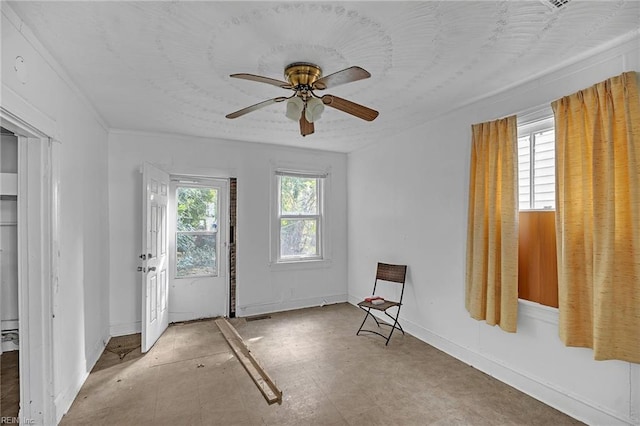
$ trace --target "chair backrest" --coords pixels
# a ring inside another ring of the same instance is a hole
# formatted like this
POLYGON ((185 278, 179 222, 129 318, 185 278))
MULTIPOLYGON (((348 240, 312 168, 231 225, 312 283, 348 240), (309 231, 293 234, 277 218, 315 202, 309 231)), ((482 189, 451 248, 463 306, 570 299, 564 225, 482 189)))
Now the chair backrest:
POLYGON ((373 289, 373 295, 376 295, 378 280, 381 280, 393 283, 397 283, 401 285, 400 297, 398 301, 401 305, 403 299, 407 265, 398 265, 382 263, 378 263, 377 268, 376 277, 373 289))
POLYGON ((377 268, 376 279, 404 284, 406 277, 406 265, 398 265, 382 263, 378 263, 377 268))

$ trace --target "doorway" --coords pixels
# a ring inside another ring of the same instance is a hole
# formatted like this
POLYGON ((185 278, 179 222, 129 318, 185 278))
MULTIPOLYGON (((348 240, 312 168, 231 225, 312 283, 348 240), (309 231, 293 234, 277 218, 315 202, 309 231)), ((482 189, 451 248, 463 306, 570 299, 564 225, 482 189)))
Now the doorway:
POLYGON ((18 186, 18 138, 14 133, 4 128, 0 128, 1 139, 0 150, 0 313, 1 335, 0 358, 0 389, 1 393, 0 414, 1 418, 18 418, 20 398, 19 337, 18 266, 18 210, 17 206, 18 186))
POLYGON ((59 220, 60 144, 46 135, 55 133, 55 123, 26 104, 14 101, 18 109, 37 123, 36 127, 13 113, 4 106, 0 106, 0 126, 17 137, 17 188, 16 203, 18 316, 17 327, 19 387, 19 415, 11 420, 36 424, 56 424, 56 416, 53 385, 53 321, 54 291, 58 278, 59 234, 59 220))
POLYGON ((174 175, 171 179, 169 199, 169 265, 170 269, 169 308, 169 322, 177 322, 229 315, 229 180, 225 179, 174 175))

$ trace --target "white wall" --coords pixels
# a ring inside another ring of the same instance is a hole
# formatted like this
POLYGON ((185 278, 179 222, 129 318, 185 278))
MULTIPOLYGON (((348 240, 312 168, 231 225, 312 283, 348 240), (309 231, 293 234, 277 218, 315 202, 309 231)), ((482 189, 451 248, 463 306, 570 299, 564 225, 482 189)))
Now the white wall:
POLYGON ((146 161, 157 165, 169 173, 227 178, 237 177, 237 316, 243 316, 318 305, 324 302, 346 301, 346 246, 346 154, 341 154, 232 141, 118 131, 112 131, 109 136, 110 264, 110 314, 112 335, 121 335, 140 331, 141 309, 140 273, 136 271, 141 251, 141 184, 140 165, 146 161), (270 220, 272 168, 278 166, 287 166, 299 169, 330 169, 330 188, 328 192, 327 205, 330 224, 331 260, 311 267, 270 265, 270 220))
POLYGON ((464 282, 469 164, 470 156, 470 124, 495 119, 543 105, 548 106, 551 101, 628 70, 640 70, 640 40, 637 34, 632 40, 622 41, 580 62, 529 81, 502 93, 461 108, 396 137, 391 141, 384 141, 350 154, 348 160, 348 183, 349 299, 353 303, 370 293, 376 262, 383 261, 409 264, 408 281, 401 318, 406 329, 423 340, 581 420, 594 424, 640 424, 640 366, 618 361, 594 362, 591 350, 564 347, 557 335, 557 310, 521 304, 517 334, 510 334, 471 319, 464 307, 464 282))
POLYGON ((64 71, 4 1, 2 7, 2 106, 22 119, 37 126, 40 118, 55 125, 48 135, 61 142, 60 222, 59 286, 54 288, 53 351, 55 414, 58 419, 66 412, 77 392, 100 355, 108 336, 108 262, 107 133, 100 119, 76 88, 68 79, 64 71), (22 57, 27 68, 26 80, 20 80, 14 69, 15 58, 22 57))

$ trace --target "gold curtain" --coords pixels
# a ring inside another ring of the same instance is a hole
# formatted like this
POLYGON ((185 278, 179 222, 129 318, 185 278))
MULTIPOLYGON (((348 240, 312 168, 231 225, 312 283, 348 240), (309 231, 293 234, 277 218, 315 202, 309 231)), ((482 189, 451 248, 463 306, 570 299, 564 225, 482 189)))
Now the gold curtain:
POLYGON ((551 103, 555 114, 556 142, 556 216, 559 292, 560 337, 567 346, 589 347, 594 349, 594 356, 596 360, 616 359, 640 363, 640 105, 635 72, 628 72, 551 103))
POLYGON ((470 171, 469 204, 467 240, 466 287, 465 305, 471 316, 478 320, 484 320, 491 325, 499 325, 504 331, 515 332, 517 324, 518 288, 518 244, 517 125, 515 116, 489 122, 472 125, 472 145, 470 171))

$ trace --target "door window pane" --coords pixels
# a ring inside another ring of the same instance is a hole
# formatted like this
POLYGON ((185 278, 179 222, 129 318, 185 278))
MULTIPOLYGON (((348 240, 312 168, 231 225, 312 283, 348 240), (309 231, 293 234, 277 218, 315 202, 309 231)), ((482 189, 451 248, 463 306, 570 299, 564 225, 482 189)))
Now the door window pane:
POLYGON ((216 249, 217 245, 217 234, 210 234, 200 233, 196 234, 190 233, 178 233, 177 238, 177 251, 176 255, 177 271, 177 277, 189 277, 217 275, 216 249))
POLYGON ((215 231, 217 228, 217 190, 213 188, 185 187, 178 187, 176 192, 177 196, 177 231, 215 231))
POLYGON ((200 187, 176 187, 176 274, 176 278, 207 276, 218 276, 217 256, 218 242, 217 236, 218 220, 218 190, 214 188, 200 187))

